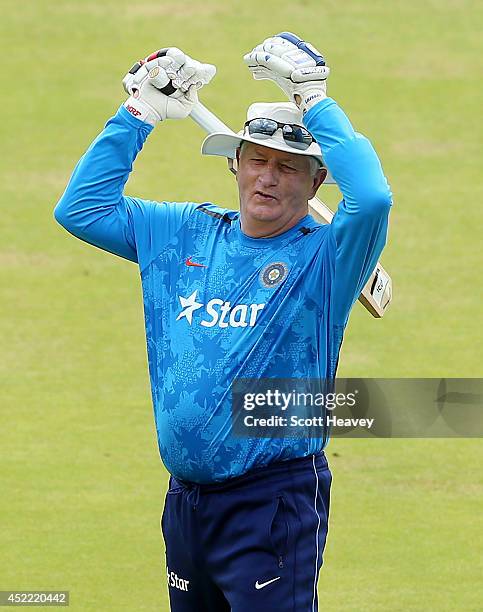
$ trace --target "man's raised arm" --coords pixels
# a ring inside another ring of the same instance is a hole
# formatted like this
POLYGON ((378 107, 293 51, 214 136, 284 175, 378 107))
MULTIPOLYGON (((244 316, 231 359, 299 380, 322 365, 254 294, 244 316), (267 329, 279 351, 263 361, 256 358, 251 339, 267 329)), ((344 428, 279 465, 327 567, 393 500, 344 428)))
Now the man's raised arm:
POLYGON ((54 211, 55 219, 71 233, 82 240, 132 261, 138 261, 137 227, 150 228, 154 217, 163 216, 163 229, 169 234, 189 211, 176 206, 176 211, 165 203, 161 204, 124 196, 123 191, 136 157, 154 126, 165 119, 187 117, 197 100, 197 90, 212 79, 215 73, 214 66, 199 63, 175 48, 163 49, 136 63, 123 80, 124 89, 131 95, 114 117, 109 120, 103 131, 94 141, 78 163, 66 189, 54 211))
POLYGON ((389 214, 392 202, 392 196, 377 155, 368 139, 354 131, 350 122, 340 107, 330 98, 326 98, 309 109, 304 118, 304 123, 315 138, 321 148, 325 162, 341 191, 343 196, 331 224, 336 250, 334 292, 334 325, 346 326, 350 310, 362 290, 375 267, 386 242, 389 214))
POLYGON ((304 113, 304 123, 321 148, 324 161, 342 192, 343 198, 331 223, 331 229, 335 252, 335 277, 333 299, 333 324, 339 327, 345 327, 351 308, 375 267, 386 240, 389 213, 392 202, 392 196, 377 155, 368 139, 355 132, 348 118, 335 101, 326 96, 326 80, 330 72, 322 55, 311 45, 289 32, 284 32, 267 39, 243 57, 255 79, 268 79, 274 81, 304 113))

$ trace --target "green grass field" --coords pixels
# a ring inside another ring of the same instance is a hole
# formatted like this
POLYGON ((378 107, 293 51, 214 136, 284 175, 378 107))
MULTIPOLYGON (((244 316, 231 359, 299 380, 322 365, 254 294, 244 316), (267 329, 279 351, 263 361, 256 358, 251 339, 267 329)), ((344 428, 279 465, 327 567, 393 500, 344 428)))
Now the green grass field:
MULTIPOLYGON (((1 301, 0 414, 1 418, 0 589, 70 589, 73 611, 168 611, 163 545, 158 524, 168 477, 158 458, 148 381, 140 286, 137 267, 75 240, 54 223, 51 213, 78 159, 124 98, 120 81, 134 60, 161 46, 175 45, 219 67, 217 76, 201 98, 234 127, 240 125, 251 101, 282 99, 273 84, 253 82, 240 57, 266 36, 289 29, 311 41, 325 53, 332 70, 328 89, 377 148, 394 193, 389 242, 382 260, 394 278, 394 303, 383 321, 374 320, 357 304, 342 350, 340 375, 358 377, 477 377, 482 375, 481 110, 482 4, 471 0, 370 1, 214 2, 51 0, 3 1, 0 29, 6 84, 3 95, 0 246, 1 301)), ((321 610, 335 612, 482 610, 482 446, 480 440, 338 440, 331 441, 327 451, 334 475, 330 534, 319 586, 321 610)), ((222 159, 200 157, 201 131, 189 120, 164 124, 152 134, 135 167, 127 192, 147 198, 208 200, 236 208, 236 186, 222 159)), ((334 207, 339 195, 335 187, 324 187, 318 195, 334 207)))

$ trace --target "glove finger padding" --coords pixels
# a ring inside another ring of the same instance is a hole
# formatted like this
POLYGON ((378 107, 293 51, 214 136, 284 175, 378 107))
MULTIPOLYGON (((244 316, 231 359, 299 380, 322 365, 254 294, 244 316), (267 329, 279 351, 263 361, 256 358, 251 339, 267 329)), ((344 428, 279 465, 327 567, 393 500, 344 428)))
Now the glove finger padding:
POLYGON ((326 80, 330 72, 323 57, 313 46, 288 32, 268 38, 243 57, 255 80, 268 79, 272 80, 286 93, 290 100, 294 102, 305 112, 314 104, 326 97, 326 80))
POLYGON ((199 70, 194 74, 193 79, 196 79, 195 83, 198 89, 205 85, 209 83, 216 73, 216 67, 211 64, 200 64, 199 70))
POLYGON ((178 71, 173 81, 174 85, 184 91, 187 91, 194 84, 198 90, 199 89, 210 81, 216 73, 216 69, 213 65, 207 64, 203 64, 195 60, 188 58, 185 64, 178 71))
POLYGON ((147 77, 151 85, 160 90, 166 87, 170 81, 169 77, 164 69, 158 65, 156 65, 149 68, 149 71, 147 77))
POLYGON ((274 73, 278 76, 292 81, 298 83, 314 80, 326 80, 330 73, 330 68, 326 66, 316 66, 293 69, 292 65, 284 59, 267 53, 256 52, 245 55, 244 60, 253 75, 255 79, 274 79, 274 73))
POLYGON ((210 81, 216 73, 215 65, 203 64, 189 57, 177 48, 173 47, 159 50, 151 54, 144 60, 137 62, 123 79, 124 90, 131 96, 125 105, 129 112, 135 116, 154 125, 157 121, 169 118, 183 118, 188 116, 198 99, 197 90, 210 81))
POLYGON ((266 68, 285 78, 289 78, 294 69, 292 65, 284 59, 265 51, 255 51, 244 56, 244 60, 247 64, 250 70, 256 69, 259 67, 266 68))
POLYGON ((315 67, 311 67, 294 70, 291 75, 291 80, 295 83, 301 83, 311 81, 325 81, 328 77, 330 73, 330 68, 326 66, 317 66, 315 67))
POLYGON ((166 50, 166 57, 171 59, 172 61, 171 65, 175 71, 180 69, 186 62, 189 57, 183 52, 179 49, 175 47, 171 47, 166 50))

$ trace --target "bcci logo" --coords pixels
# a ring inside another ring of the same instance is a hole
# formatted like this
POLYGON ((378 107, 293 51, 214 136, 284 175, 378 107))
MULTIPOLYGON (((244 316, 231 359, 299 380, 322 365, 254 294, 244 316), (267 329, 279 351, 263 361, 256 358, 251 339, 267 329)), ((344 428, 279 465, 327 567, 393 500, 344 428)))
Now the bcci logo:
POLYGON ((262 284, 265 288, 273 288, 279 285, 286 277, 288 273, 288 267, 285 263, 281 262, 276 262, 268 265, 261 271, 260 276, 260 280, 262 284))

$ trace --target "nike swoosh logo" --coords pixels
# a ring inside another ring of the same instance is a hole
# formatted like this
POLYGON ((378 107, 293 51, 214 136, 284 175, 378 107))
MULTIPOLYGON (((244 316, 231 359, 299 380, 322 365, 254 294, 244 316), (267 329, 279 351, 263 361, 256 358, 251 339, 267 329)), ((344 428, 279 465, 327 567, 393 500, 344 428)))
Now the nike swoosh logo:
POLYGON ((262 583, 260 583, 259 584, 258 579, 255 584, 255 588, 258 590, 263 588, 268 585, 280 579, 281 577, 279 576, 272 579, 262 583))
POLYGON ((199 263, 193 262, 191 261, 191 257, 190 257, 186 259, 185 263, 187 266, 196 267, 201 267, 205 268, 208 267, 204 265, 199 263))

